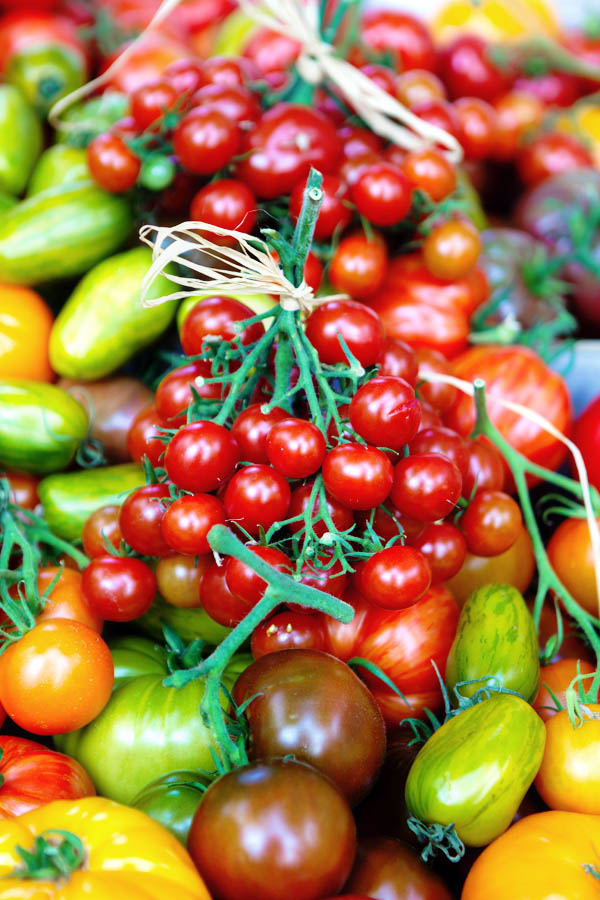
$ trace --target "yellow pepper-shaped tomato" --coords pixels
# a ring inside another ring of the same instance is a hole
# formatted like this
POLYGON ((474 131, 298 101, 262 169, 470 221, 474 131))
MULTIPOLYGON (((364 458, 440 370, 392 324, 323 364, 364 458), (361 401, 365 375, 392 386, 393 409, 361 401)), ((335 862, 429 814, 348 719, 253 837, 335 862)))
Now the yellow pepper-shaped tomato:
POLYGON ((503 42, 541 34, 552 37, 557 37, 559 33, 558 24, 554 10, 545 0, 466 0, 449 0, 438 12, 431 26, 436 40, 445 43, 466 32, 478 35, 491 42, 503 42))

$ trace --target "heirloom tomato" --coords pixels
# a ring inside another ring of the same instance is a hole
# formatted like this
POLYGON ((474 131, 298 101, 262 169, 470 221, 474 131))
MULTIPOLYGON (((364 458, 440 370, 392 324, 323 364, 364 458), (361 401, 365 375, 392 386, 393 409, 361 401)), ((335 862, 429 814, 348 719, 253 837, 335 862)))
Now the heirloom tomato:
POLYGON ((348 899, 372 898, 372 900, 451 900, 451 894, 437 875, 421 861, 417 852, 401 841, 383 837, 364 838, 359 844, 353 869, 345 889, 354 893, 348 899))
POLYGON ((13 285, 5 285, 0 288, 0 318, 2 333, 2 339, 0 343, 0 378, 24 378, 45 381, 50 381, 53 375, 48 356, 48 343, 53 321, 52 313, 42 297, 29 288, 13 285))
POLYGON ((548 558, 556 574, 564 586, 587 612, 594 616, 598 616, 598 593, 596 583, 594 564, 594 557, 589 526, 586 519, 572 518, 562 522, 554 532, 547 546, 548 558))
MULTIPOLYGON (((586 703, 582 710, 582 721, 580 727, 574 727, 570 719, 568 710, 564 709, 546 721, 546 741, 543 759, 535 781, 535 786, 543 800, 551 809, 600 815, 600 779, 596 762, 600 753, 600 704, 586 703)), ((591 685, 591 679, 585 679, 584 687, 591 685)))
MULTIPOLYGON (((590 675, 596 671, 594 667, 584 659, 567 658, 566 657, 555 661, 540 669, 540 686, 535 699, 532 704, 542 719, 546 722, 560 711, 558 707, 566 710, 566 692, 572 681, 579 675, 590 675)), ((591 679, 580 682, 583 690, 587 690, 591 685, 591 679)))
POLYGON ((526 527, 522 526, 519 535, 511 547, 503 553, 496 556, 478 556, 467 552, 461 568, 448 582, 447 586, 452 592, 461 607, 473 591, 492 583, 510 584, 523 594, 531 583, 535 570, 535 559, 532 542, 526 527))
MULTIPOLYGON (((600 443, 600 396, 598 396, 586 407, 576 420, 574 427, 573 439, 581 451, 586 466, 589 482, 600 491, 600 454, 596 451, 600 443)), ((571 462, 573 477, 577 477, 575 468, 571 462)))
POLYGON ((192 820, 203 796, 204 789, 211 782, 208 778, 197 771, 179 770, 167 774, 149 783, 140 792, 131 802, 130 806, 147 814, 170 832, 185 846, 192 820))

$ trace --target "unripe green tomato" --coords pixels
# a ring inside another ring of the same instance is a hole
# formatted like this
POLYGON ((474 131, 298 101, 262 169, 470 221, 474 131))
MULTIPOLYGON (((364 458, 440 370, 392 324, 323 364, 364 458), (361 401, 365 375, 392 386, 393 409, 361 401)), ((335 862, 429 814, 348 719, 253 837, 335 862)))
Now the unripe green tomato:
POLYGON ((148 189, 154 191, 160 191, 168 187, 172 182, 176 173, 176 169, 175 165, 169 157, 164 155, 154 155, 147 158, 143 161, 138 179, 139 184, 148 189))

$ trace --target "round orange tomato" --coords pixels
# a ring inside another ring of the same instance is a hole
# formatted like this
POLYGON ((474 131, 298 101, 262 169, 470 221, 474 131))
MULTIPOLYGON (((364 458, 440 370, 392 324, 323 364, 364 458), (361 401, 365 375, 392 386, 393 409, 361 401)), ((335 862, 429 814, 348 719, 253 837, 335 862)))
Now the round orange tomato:
POLYGON ((13 285, 0 285, 0 378, 23 378, 42 381, 50 381, 53 376, 48 354, 48 343, 53 321, 52 313, 41 296, 29 288, 13 285))
POLYGON ((7 478, 10 488, 10 502, 29 510, 34 510, 39 501, 37 489, 40 479, 29 473, 11 471, 4 473, 0 472, 0 478, 7 478))
POLYGON ((526 528, 523 526, 514 544, 503 553, 493 557, 483 557, 468 553, 460 570, 447 584, 461 607, 475 589, 491 583, 502 583, 512 585, 522 593, 526 591, 532 579, 535 569, 535 559, 531 539, 526 528))
POLYGON ((460 900, 577 900, 598 900, 599 882, 585 867, 597 867, 600 842, 600 817, 568 812, 549 811, 527 816, 519 821, 488 846, 473 864, 464 886, 460 900))
POLYGON ((547 547, 547 554, 550 562, 560 581, 578 603, 593 616, 598 616, 599 612, 598 592, 596 586, 593 551, 587 519, 572 518, 562 522, 551 537, 547 547))
POLYGON ((37 623, 54 619, 66 619, 79 622, 98 632, 102 632, 103 620, 91 612, 82 591, 81 585, 82 577, 80 572, 70 568, 57 566, 44 568, 39 570, 37 587, 40 595, 44 593, 58 575, 58 580, 50 592, 43 609, 36 618, 37 623))
POLYGON ((551 809, 591 814, 600 816, 600 767, 598 763, 600 756, 600 704, 584 704, 583 709, 583 724, 577 728, 572 725, 566 709, 558 713, 546 722, 546 742, 543 760, 535 780, 535 786, 543 800, 551 809))
POLYGON ((20 639, 9 646, 0 657, 0 701, 9 716, 21 727, 37 735, 64 733, 77 729, 88 723, 100 713, 110 698, 114 679, 113 661, 107 645, 96 631, 80 623, 63 619, 53 619, 39 624, 20 639))
MULTIPOLYGON (((595 669, 588 661, 571 658, 564 658, 540 669, 540 686, 536 697, 532 704, 534 708, 543 720, 547 721, 556 715, 558 711, 554 699, 558 701, 563 709, 566 709, 566 691, 573 679, 579 674, 583 675, 595 673, 595 669)), ((587 679, 582 683, 584 690, 590 687, 591 679, 587 679)))

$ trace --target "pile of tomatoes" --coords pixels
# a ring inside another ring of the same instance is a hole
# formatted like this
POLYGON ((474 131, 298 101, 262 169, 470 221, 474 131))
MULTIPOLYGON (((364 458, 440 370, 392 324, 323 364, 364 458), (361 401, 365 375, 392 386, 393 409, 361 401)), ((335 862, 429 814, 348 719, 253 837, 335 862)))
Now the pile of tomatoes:
POLYGON ((600 688, 596 536, 588 517, 600 516, 600 397, 576 417, 560 366, 578 338, 596 338, 599 315, 600 180, 592 98, 600 80, 600 45, 589 34, 561 34, 548 7, 526 0, 527 14, 548 33, 524 35, 509 3, 504 24, 485 2, 457 34, 455 2, 430 27, 410 13, 321 3, 319 31, 351 65, 426 124, 419 145, 400 146, 368 127, 333 83, 306 84, 296 37, 258 25, 228 0, 185 2, 118 58, 159 9, 156 0, 37 0, 24 10, 0 0, 0 719, 0 815, 3 837, 0 898, 106 895, 180 900, 536 900, 594 898, 598 891, 600 688), (281 294, 271 280, 255 293, 226 289, 242 245, 280 265, 281 294), (52 106, 96 74, 99 93, 62 111, 63 125, 42 126, 52 106), (462 147, 462 162, 427 137, 427 124, 441 127, 462 147), (589 486, 569 464, 564 437, 571 437, 586 464, 589 486), (224 290, 210 291, 201 273, 219 268, 224 290))

